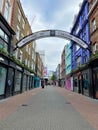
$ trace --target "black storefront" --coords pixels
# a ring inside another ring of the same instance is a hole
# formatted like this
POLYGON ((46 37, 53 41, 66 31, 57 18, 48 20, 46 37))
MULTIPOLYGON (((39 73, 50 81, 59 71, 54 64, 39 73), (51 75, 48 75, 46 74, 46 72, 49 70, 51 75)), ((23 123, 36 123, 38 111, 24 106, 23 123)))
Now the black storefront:
POLYGON ((13 30, 11 28, 7 22, 1 14, 0 12, 0 98, 2 98, 6 97, 6 94, 8 90, 8 84, 10 84, 10 80, 9 82, 8 78, 9 74, 8 76, 9 67, 10 59, 8 55, 9 54, 11 53, 11 48, 13 35, 15 34, 13 30))
POLYGON ((15 35, 14 31, 11 28, 2 15, 0 13, 0 99, 15 95, 34 88, 34 75, 32 74, 27 70, 22 65, 18 64, 17 63, 12 57, 14 56, 11 55, 12 47, 11 49, 12 43, 12 39, 14 34, 15 35))
POLYGON ((78 92, 76 93, 82 94, 89 97, 92 97, 92 90, 91 89, 92 85, 91 81, 92 83, 91 76, 91 70, 89 65, 87 64, 86 63, 85 67, 82 68, 82 67, 79 68, 76 73, 73 74, 73 91, 78 92))

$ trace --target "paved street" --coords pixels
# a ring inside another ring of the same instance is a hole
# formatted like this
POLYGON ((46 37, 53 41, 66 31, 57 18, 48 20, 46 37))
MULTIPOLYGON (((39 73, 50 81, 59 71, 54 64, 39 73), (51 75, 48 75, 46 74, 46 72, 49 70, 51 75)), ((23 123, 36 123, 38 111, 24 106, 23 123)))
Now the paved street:
MULTIPOLYGON (((79 111, 76 110, 75 107, 73 107, 72 103, 67 100, 61 92, 64 89, 53 87, 54 86, 49 86, 44 89, 34 90, 33 91, 33 92, 28 92, 30 97, 29 96, 28 101, 26 100, 23 102, 22 100, 21 102, 18 106, 14 105, 14 101, 12 105, 13 105, 17 108, 15 109, 3 119, 1 119, 0 124, 0 130, 94 130, 94 129, 90 123, 88 123, 87 119, 82 116, 79 111), (36 92, 34 92, 35 90, 36 92), (35 95, 33 94, 35 93, 35 95), (30 96, 31 95, 33 96, 30 96)), ((10 99, 8 99, 5 103, 5 105, 7 101, 8 103, 10 99)), ((2 102, 0 103, 0 107, 1 109, 2 102)), ((25 94, 20 95, 21 96, 25 94)), ((11 107, 10 105, 9 107, 11 107)), ((26 96, 25 97, 26 99, 26 96)))

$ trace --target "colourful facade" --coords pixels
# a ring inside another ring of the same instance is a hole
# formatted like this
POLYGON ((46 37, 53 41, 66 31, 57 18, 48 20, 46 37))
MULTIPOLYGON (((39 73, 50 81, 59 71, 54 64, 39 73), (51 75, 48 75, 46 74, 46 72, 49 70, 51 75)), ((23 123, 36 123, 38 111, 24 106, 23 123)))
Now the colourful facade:
POLYGON ((66 89, 68 90, 72 90, 73 86, 71 82, 72 81, 71 78, 70 74, 72 69, 70 68, 72 68, 71 59, 71 41, 70 43, 66 45, 66 52, 65 50, 66 54, 65 52, 66 65, 66 89))
MULTIPOLYGON (((89 75, 90 72, 87 65, 88 61, 90 57, 90 50, 82 48, 77 45, 75 44, 77 43, 72 42, 72 47, 71 45, 72 51, 72 70, 74 71, 73 76, 73 86, 74 86, 73 90, 79 93, 81 93, 85 95, 90 96, 90 79, 89 75), (82 68, 82 69, 79 68, 83 67, 82 68), (85 67, 82 66, 84 65, 85 67)), ((89 9, 88 11, 88 1, 86 0, 84 0, 82 4, 79 12, 76 18, 75 19, 73 27, 71 31, 71 35, 72 34, 82 39, 88 46, 89 48, 90 46, 90 33, 89 28, 88 13, 89 9)))

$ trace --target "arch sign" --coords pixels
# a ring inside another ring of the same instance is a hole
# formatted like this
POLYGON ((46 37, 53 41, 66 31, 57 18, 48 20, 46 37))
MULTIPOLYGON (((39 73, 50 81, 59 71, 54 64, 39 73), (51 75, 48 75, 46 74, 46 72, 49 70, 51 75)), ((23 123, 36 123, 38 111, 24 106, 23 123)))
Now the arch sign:
POLYGON ((77 44, 81 47, 85 49, 88 49, 88 45, 82 40, 73 35, 72 35, 69 33, 65 31, 57 30, 41 30, 43 31, 39 31, 31 34, 27 36, 22 39, 16 44, 16 48, 14 50, 18 48, 21 48, 28 44, 29 42, 39 39, 47 37, 57 37, 65 39, 75 41, 73 42, 77 42, 75 43, 77 44))

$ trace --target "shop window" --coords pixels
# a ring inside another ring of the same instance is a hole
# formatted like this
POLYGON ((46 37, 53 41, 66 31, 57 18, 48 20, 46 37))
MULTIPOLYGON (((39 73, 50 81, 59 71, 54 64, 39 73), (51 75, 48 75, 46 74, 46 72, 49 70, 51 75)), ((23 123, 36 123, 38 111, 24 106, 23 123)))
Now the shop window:
POLYGON ((5 87, 6 79, 7 69, 1 66, 0 67, 0 95, 3 95, 5 91, 5 87))
POLYGON ((74 82, 74 90, 77 91, 78 91, 78 77, 75 77, 73 84, 74 82))
POLYGON ((27 79, 26 80, 27 76, 25 75, 24 74, 23 81, 23 92, 27 90, 26 89, 27 79))
POLYGON ((22 75, 21 72, 17 71, 16 70, 15 77, 15 92, 20 92, 21 83, 21 79, 22 75))
POLYGON ((84 75, 83 73, 83 83, 84 89, 87 89, 88 87, 88 76, 86 72, 84 75))

